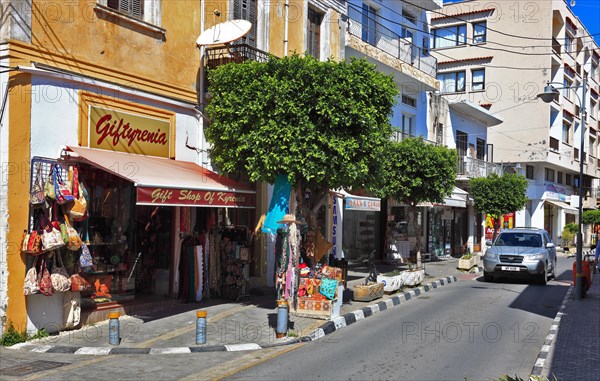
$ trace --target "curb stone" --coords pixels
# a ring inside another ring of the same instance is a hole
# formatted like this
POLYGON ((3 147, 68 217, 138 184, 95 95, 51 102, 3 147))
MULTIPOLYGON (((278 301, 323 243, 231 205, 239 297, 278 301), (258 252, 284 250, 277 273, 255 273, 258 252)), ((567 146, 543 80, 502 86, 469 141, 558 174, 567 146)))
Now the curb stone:
POLYGON ((551 349, 554 344, 558 331, 561 319, 564 314, 564 311, 567 303, 573 290, 573 285, 571 285, 567 291, 565 296, 549 330, 549 332, 545 339, 539 354, 535 363, 532 369, 530 376, 543 376, 542 374, 545 362, 551 349))
MULTIPOLYGON (((147 348, 125 347, 79 347, 52 345, 37 345, 30 342, 15 344, 7 349, 29 351, 39 353, 53 353, 100 356, 126 354, 148 354, 152 355, 183 354, 206 352, 233 351, 250 351, 277 347, 313 341, 317 341, 323 337, 369 317, 377 313, 391 309, 434 289, 459 281, 455 276, 448 276, 391 297, 383 301, 376 302, 361 309, 346 313, 330 320, 323 324, 309 335, 295 338, 291 338, 285 341, 263 344, 251 343, 179 347, 163 347, 147 348)), ((566 298, 561 307, 561 312, 566 302, 566 298)))

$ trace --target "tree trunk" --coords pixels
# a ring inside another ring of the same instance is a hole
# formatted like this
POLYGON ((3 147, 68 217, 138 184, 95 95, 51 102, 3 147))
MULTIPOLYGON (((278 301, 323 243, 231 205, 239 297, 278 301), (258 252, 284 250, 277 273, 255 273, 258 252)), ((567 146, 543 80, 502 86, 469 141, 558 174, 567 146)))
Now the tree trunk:
POLYGON ((416 252, 417 268, 422 268, 421 254, 420 250, 421 246, 421 228, 418 222, 418 217, 417 219, 418 214, 417 205, 411 205, 409 207, 412 217, 414 229, 416 237, 416 252))

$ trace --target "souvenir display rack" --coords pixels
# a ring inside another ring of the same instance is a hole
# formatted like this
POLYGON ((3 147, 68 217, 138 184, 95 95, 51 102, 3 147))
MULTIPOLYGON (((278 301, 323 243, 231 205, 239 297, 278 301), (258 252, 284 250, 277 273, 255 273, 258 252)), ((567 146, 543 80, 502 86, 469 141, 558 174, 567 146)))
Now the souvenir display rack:
POLYGON ((238 300, 248 296, 249 268, 249 254, 250 248, 248 230, 247 226, 239 225, 233 225, 220 228, 219 233, 221 238, 220 245, 220 257, 222 276, 221 293, 221 297, 228 299, 238 300))

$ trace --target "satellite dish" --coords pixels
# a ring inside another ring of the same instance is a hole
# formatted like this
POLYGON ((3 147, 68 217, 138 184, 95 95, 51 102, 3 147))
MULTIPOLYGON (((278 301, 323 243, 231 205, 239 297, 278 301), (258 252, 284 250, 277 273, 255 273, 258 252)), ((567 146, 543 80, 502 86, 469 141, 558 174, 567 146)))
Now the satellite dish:
POLYGON ((250 30, 252 26, 251 22, 239 19, 237 20, 231 20, 217 24, 207 29, 201 33, 196 42, 197 46, 205 46, 225 44, 236 40, 246 35, 250 30))

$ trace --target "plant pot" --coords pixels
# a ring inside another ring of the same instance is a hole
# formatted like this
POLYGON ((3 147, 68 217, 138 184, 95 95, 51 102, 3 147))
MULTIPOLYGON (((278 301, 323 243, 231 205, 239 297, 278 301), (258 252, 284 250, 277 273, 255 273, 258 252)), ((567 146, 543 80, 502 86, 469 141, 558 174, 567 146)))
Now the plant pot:
POLYGON ((400 276, 401 278, 402 284, 406 286, 416 286, 420 284, 421 284, 424 279, 424 274, 425 274, 424 270, 420 269, 422 270, 409 270, 402 272, 400 276))
POLYGON ((467 259, 462 259, 464 258, 459 259, 458 269, 459 268, 460 269, 469 270, 470 269, 477 264, 478 260, 478 256, 473 255, 471 258, 467 259))
POLYGON ((370 282, 369 284, 363 285, 358 285, 354 286, 353 291, 353 300, 358 301, 371 301, 382 297, 384 293, 384 283, 378 283, 370 282))
POLYGON ((379 283, 383 283, 384 285, 384 291, 387 292, 393 292, 399 290, 402 286, 403 284, 401 278, 401 274, 399 275, 389 276, 381 275, 381 274, 377 276, 377 282, 379 283))

